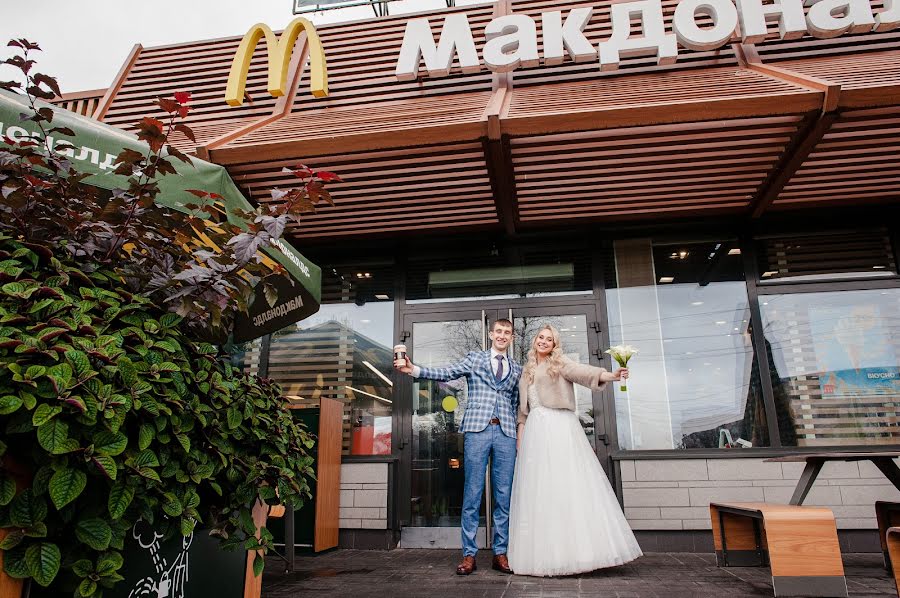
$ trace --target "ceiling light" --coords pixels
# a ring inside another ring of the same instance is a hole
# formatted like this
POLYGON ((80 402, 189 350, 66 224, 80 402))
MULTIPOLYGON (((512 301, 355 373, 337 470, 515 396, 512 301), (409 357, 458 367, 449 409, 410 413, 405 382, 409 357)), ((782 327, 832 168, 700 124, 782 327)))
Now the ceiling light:
POLYGON ((741 253, 741 249, 739 248, 733 248, 728 251, 728 255, 740 255, 741 253))
POLYGON ((763 278, 768 277, 774 276, 774 275, 778 274, 778 271, 767 271, 762 274, 762 276, 763 278))
POLYGON ((715 321, 715 324, 718 325, 722 325, 726 324, 726 321, 715 321))
POLYGON ((666 276, 659 278, 659 283, 671 283, 674 281, 674 277, 666 276))
POLYGON ((689 254, 690 253, 686 250, 680 250, 678 253, 678 257, 681 259, 685 259, 689 254))
POLYGON ((695 301, 690 304, 693 306, 698 306, 703 305, 704 302, 702 301, 695 301))
POLYGON ((872 267, 874 268, 872 269, 884 269, 887 267, 883 265, 876 265, 872 267))
POLYGON ((389 295, 385 294, 375 294, 375 298, 379 300, 387 300, 389 299, 389 295))

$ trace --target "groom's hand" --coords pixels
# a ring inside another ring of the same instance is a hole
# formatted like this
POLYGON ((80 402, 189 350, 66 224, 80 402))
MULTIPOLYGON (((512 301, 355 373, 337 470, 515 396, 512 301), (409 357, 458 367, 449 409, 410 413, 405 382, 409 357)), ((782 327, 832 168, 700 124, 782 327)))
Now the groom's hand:
POLYGON ((404 359, 394 360, 394 368, 399 371, 406 374, 411 374, 413 370, 413 365, 409 358, 405 357, 404 359))

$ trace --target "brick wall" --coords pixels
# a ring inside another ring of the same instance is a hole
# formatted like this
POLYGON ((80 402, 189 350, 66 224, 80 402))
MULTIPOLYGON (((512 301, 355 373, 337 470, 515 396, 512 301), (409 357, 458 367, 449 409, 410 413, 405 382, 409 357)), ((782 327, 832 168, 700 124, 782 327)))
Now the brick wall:
POLYGON ((340 529, 387 529, 388 479, 388 465, 384 463, 351 463, 341 465, 340 529))
MULTIPOLYGON (((708 505, 710 501, 762 501, 780 503, 788 503, 803 468, 804 463, 768 463, 761 459, 729 459, 641 460, 621 461, 621 473, 626 517, 634 530, 689 530, 710 529, 708 505)), ((867 461, 826 463, 804 503, 813 506, 826 506, 834 511, 838 529, 876 529, 874 505, 876 500, 900 501, 900 492, 894 488, 874 465, 867 461)))

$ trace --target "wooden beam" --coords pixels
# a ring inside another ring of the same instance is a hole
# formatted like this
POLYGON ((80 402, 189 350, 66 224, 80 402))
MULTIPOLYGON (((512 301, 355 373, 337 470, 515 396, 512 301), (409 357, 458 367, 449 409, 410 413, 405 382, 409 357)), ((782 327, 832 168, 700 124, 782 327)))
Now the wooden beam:
POLYGON ((142 44, 135 44, 129 54, 112 83, 101 99, 92 117, 97 120, 102 121, 105 115, 122 86, 130 71, 136 62, 143 48, 142 44))
POLYGON ((502 133, 514 136, 526 136, 654 125, 800 114, 820 108, 823 102, 823 93, 798 89, 797 93, 792 93, 678 101, 668 103, 638 104, 601 109, 573 111, 505 119, 501 121, 502 133))
POLYGON ((511 150, 508 136, 504 136, 500 139, 493 139, 487 138, 482 140, 490 180, 496 206, 498 218, 507 235, 515 235, 519 222, 518 204, 515 185, 515 177, 512 160, 511 150))
POLYGON ((793 143, 787 147, 780 161, 773 169, 765 182, 761 185, 758 193, 750 203, 748 210, 752 218, 757 219, 771 206, 797 171, 802 165, 838 118, 838 112, 821 112, 817 115, 813 114, 807 116, 798 131, 798 135, 793 143))

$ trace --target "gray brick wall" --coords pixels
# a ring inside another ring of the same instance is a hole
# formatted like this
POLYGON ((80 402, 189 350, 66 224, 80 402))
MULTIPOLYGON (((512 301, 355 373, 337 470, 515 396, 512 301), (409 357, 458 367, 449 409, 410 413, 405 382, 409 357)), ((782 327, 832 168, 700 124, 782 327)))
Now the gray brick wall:
POLYGON ((341 529, 387 529, 388 464, 382 463, 352 463, 341 465, 341 487, 339 525, 341 529))
MULTIPOLYGON (((710 501, 762 501, 780 503, 788 503, 803 468, 804 463, 768 463, 761 459, 727 459, 641 460, 620 462, 626 516, 634 530, 687 530, 710 529, 708 506, 710 501)), ((839 529, 876 529, 874 506, 876 500, 900 501, 900 494, 869 461, 855 462, 832 462, 825 465, 804 504, 832 508, 839 529)))

